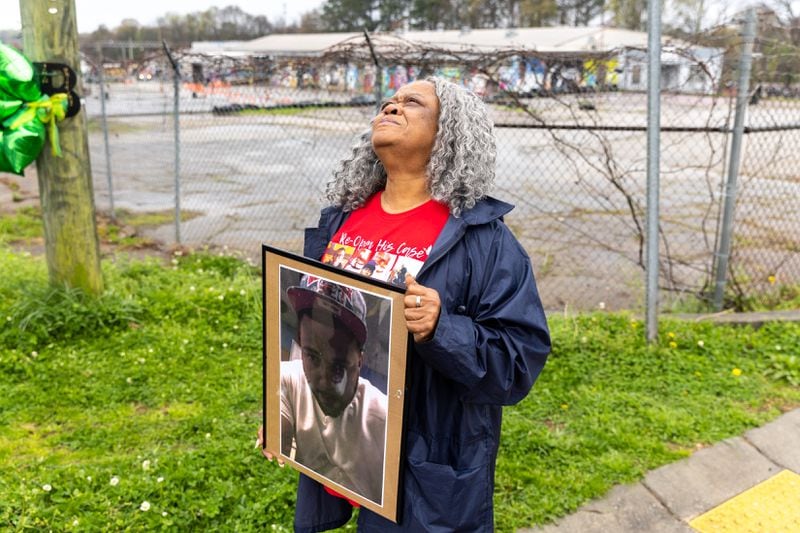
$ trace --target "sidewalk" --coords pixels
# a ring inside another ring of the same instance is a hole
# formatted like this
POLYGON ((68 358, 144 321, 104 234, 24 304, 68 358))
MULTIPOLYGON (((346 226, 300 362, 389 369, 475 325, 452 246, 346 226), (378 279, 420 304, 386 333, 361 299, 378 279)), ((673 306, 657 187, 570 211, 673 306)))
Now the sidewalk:
POLYGON ((633 485, 617 486, 604 498, 584 505, 573 514, 544 527, 520 530, 521 533, 666 533, 674 532, 789 533, 800 532, 800 407, 761 427, 701 450, 684 460, 664 466, 648 473, 642 481, 633 485))

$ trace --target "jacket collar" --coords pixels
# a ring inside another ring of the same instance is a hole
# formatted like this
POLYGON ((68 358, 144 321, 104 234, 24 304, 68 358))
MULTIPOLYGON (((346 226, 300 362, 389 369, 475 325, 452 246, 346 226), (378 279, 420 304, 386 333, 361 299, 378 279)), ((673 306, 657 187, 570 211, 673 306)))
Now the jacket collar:
POLYGON ((486 197, 478 202, 470 209, 463 212, 461 217, 467 225, 478 225, 487 223, 496 219, 500 219, 514 208, 513 205, 491 197, 486 197))
POLYGON ((318 226, 305 229, 304 250, 304 256, 319 260, 330 241, 349 215, 349 212, 344 212, 340 207, 328 206, 322 210, 318 226))
POLYGON ((467 227, 481 225, 497 220, 502 220, 504 215, 511 211, 514 206, 491 197, 487 197, 477 202, 475 206, 463 212, 458 219, 451 214, 435 243, 428 258, 423 265, 418 275, 418 279, 434 264, 441 258, 456 244, 466 231, 467 227))

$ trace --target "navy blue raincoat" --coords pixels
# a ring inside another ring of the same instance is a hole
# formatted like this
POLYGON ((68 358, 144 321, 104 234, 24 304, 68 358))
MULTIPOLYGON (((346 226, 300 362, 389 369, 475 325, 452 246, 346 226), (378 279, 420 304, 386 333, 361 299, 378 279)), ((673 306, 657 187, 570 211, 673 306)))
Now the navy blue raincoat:
MULTIPOLYGON (((416 279, 420 284, 438 290, 441 301, 441 313, 433 339, 418 345, 409 338, 405 454, 402 464, 402 507, 397 525, 362 507, 358 521, 359 532, 407 531, 449 531, 493 532, 493 498, 495 463, 500 437, 502 406, 514 404, 526 396, 543 367, 550 349, 549 333, 528 256, 501 219, 514 206, 489 197, 457 218, 450 216, 416 279)), ((297 496, 295 531, 313 532, 336 528, 350 520, 352 508, 345 500, 330 495, 315 481, 301 474, 297 496)), ((331 206, 322 211, 318 228, 306 228, 304 254, 317 260, 349 214, 331 206)))

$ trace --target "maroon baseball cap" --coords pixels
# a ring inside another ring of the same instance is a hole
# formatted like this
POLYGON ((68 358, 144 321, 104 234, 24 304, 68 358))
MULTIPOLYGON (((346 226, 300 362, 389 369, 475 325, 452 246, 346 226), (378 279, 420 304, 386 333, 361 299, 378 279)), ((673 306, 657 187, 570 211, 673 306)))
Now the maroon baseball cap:
POLYGON ((300 281, 300 285, 289 287, 287 293, 290 302, 296 313, 308 309, 323 309, 339 319, 354 335, 360 346, 364 345, 367 335, 365 322, 366 310, 366 303, 360 291, 352 288, 340 285, 318 277, 304 275, 300 281))

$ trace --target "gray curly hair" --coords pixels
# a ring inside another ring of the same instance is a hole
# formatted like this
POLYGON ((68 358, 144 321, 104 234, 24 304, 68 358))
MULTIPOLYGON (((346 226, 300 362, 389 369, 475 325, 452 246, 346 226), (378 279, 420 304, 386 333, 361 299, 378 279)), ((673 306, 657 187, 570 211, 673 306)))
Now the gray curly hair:
MULTIPOLYGON (((476 202, 487 195, 495 176, 496 147, 493 126, 486 107, 479 97, 462 87, 441 78, 431 77, 424 80, 433 83, 439 102, 438 130, 426 170, 429 182, 428 188, 432 198, 449 206, 450 212, 457 217, 464 211, 474 206, 476 202)), ((343 160, 326 187, 326 197, 331 204, 351 211, 365 204, 366 200, 386 185, 387 173, 372 147, 370 128, 361 135, 348 159, 343 160)))

